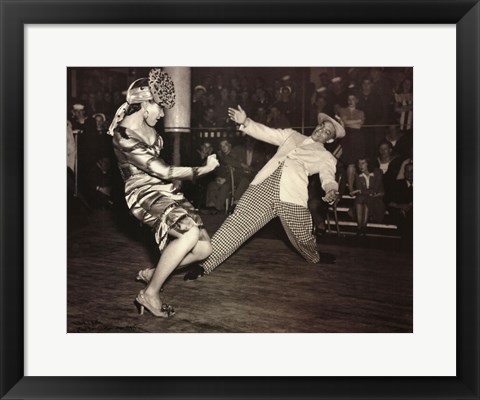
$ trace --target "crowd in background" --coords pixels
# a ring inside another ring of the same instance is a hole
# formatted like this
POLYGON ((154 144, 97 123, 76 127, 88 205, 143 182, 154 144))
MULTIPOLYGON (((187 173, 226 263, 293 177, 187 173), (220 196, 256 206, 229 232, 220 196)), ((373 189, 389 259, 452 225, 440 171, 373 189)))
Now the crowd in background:
MULTIPOLYGON (((227 116, 227 108, 241 106, 252 119, 273 128, 291 128, 309 135, 316 123, 317 114, 321 112, 341 119, 347 131, 345 139, 332 144, 329 149, 338 159, 338 176, 341 194, 356 198, 350 214, 359 226, 359 234, 364 233, 367 222, 382 222, 386 220, 401 225, 410 222, 413 199, 411 188, 413 184, 413 80, 411 68, 347 68, 332 72, 323 71, 305 86, 291 75, 252 76, 239 74, 232 68, 220 73, 192 75, 192 92, 191 125, 194 133, 214 129, 236 130, 227 116), (408 191, 402 190, 401 185, 406 186, 408 191)), ((106 132, 112 116, 118 106, 123 102, 120 89, 110 91, 100 88, 96 92, 82 93, 79 97, 70 99, 67 121, 69 188, 90 208, 111 206, 115 200, 117 174, 110 139, 106 132)), ((184 190, 195 206, 207 213, 224 212, 233 207, 255 175, 274 152, 269 146, 244 136, 238 136, 234 141, 224 136, 206 140, 195 134, 194 145, 196 149, 186 160, 182 159, 182 164, 199 165, 213 152, 217 153, 221 166, 215 173, 184 185, 184 190)))

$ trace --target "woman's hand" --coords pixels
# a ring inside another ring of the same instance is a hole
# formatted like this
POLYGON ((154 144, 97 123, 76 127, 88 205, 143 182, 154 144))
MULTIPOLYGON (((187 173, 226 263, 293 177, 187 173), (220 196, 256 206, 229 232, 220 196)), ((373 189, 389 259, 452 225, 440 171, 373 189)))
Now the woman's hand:
POLYGON ((213 154, 207 157, 206 165, 210 171, 212 171, 218 167, 220 165, 218 160, 215 154, 213 154))
POLYGON ((231 120, 238 124, 243 125, 245 122, 247 118, 246 112, 242 109, 240 105, 238 105, 238 109, 230 108, 228 108, 228 115, 231 120))

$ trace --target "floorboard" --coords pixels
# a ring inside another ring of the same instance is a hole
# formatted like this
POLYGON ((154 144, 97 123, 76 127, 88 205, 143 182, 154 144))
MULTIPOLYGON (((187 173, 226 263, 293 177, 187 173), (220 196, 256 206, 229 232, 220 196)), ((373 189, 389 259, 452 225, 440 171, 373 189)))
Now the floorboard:
MULTIPOLYGON (((307 263, 293 250, 278 222, 274 220, 252 238, 210 275, 194 281, 184 281, 184 274, 172 275, 161 297, 175 307, 176 315, 170 319, 155 318, 148 313, 139 317, 133 301, 143 285, 134 279, 139 269, 154 265, 158 255, 152 234, 125 213, 109 210, 98 210, 91 212, 76 210, 68 215, 67 332, 282 332, 353 333, 360 332, 407 333, 413 331, 413 273, 412 250, 397 239, 364 238, 360 241, 353 237, 338 237, 334 234, 325 236, 319 243, 319 250, 337 255, 337 262, 333 265, 312 265, 307 263)), ((214 233, 224 219, 223 215, 203 216, 209 233, 214 233)))

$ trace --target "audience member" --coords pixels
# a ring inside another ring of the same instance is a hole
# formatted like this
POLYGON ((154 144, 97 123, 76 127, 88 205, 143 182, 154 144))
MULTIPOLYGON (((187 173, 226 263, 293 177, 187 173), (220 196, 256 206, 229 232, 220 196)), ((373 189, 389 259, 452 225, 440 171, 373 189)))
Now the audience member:
POLYGON ((277 104, 277 102, 270 107, 270 113, 268 114, 267 121, 266 125, 271 128, 282 128, 282 129, 291 127, 290 121, 288 119, 282 112, 277 104))
POLYGON ((364 124, 367 125, 363 129, 365 133, 366 149, 366 154, 367 158, 372 158, 375 156, 377 143, 384 137, 384 127, 385 121, 384 110, 381 99, 377 94, 373 92, 373 86, 371 81, 368 77, 363 79, 362 84, 362 89, 359 95, 358 109, 363 110, 365 114, 365 120, 364 124))
POLYGON ((413 91, 412 80, 409 78, 405 78, 398 89, 394 94, 395 102, 395 110, 399 116, 398 118, 400 126, 400 131, 408 131, 412 130, 413 114, 413 91))
POLYGON ((281 87, 280 90, 279 100, 275 104, 277 107, 290 123, 295 120, 295 113, 296 109, 295 104, 295 100, 293 95, 291 86, 286 85, 281 87))
POLYGON ((253 96, 252 97, 253 104, 253 108, 256 109, 259 107, 263 107, 268 108, 270 101, 267 97, 266 90, 262 87, 257 87, 253 96))
POLYGON ((331 80, 329 75, 327 72, 323 72, 319 74, 320 86, 322 86, 328 88, 331 83, 331 80))
POLYGON ((411 239, 413 232, 413 163, 407 163, 404 168, 404 172, 405 178, 396 181, 390 196, 388 204, 389 218, 392 223, 396 224, 399 232, 403 239, 411 239))
POLYGON ((344 84, 343 79, 339 76, 335 76, 331 81, 331 90, 330 94, 331 98, 331 102, 333 105, 336 114, 339 108, 347 106, 347 93, 344 84))
POLYGON ((267 109, 263 106, 258 106, 255 110, 254 114, 255 118, 255 121, 259 121, 259 123, 261 123, 265 125, 267 124, 268 116, 267 109))
POLYGON ((388 202, 390 193, 391 193, 393 185, 395 184, 396 179, 402 160, 393 153, 393 147, 390 142, 384 141, 379 144, 378 149, 378 156, 374 165, 374 167, 379 168, 383 173, 383 183, 385 190, 385 200, 387 204, 388 202))
POLYGON ((219 142, 220 149, 218 153, 218 158, 220 165, 215 171, 215 179, 208 184, 206 196, 206 210, 214 213, 226 210, 226 200, 231 197, 232 185, 232 179, 233 169, 241 166, 239 161, 232 157, 232 145, 229 140, 225 139, 219 142))
POLYGON ((347 74, 348 74, 347 91, 356 91, 360 90, 360 84, 359 86, 360 78, 360 70, 359 68, 351 67, 353 68, 349 68, 347 74))
POLYGON ((207 97, 206 95, 207 91, 204 85, 200 85, 195 86, 192 98, 191 119, 193 126, 198 126, 203 117, 205 110, 207 106, 207 97))
POLYGON ((247 89, 243 89, 240 93, 240 97, 238 103, 244 110, 249 110, 250 114, 251 113, 253 112, 250 100, 250 95, 247 89))
POLYGON ((95 204, 99 206, 108 206, 113 204, 112 191, 113 189, 114 171, 112 167, 114 158, 112 139, 110 135, 108 135, 108 130, 106 126, 106 116, 102 113, 97 113, 92 116, 95 122, 95 144, 97 147, 98 157, 95 163, 94 169, 92 172, 94 176, 96 192, 95 204))
POLYGON ((75 175, 76 153, 76 145, 71 123, 67 118, 67 190, 68 200, 72 199, 75 194, 76 196, 75 187, 75 175))
POLYGON ((393 121, 393 115, 394 107, 392 99, 392 95, 393 85, 389 79, 388 80, 384 72, 384 68, 378 67, 372 67, 370 70, 369 77, 371 78, 372 86, 372 90, 375 94, 379 96, 383 109, 384 119, 387 121, 393 121))
POLYGON ((310 212, 312 216, 313 228, 314 233, 317 237, 323 236, 326 230, 325 224, 325 220, 327 215, 329 205, 321 199, 325 195, 325 191, 322 189, 320 181, 318 176, 312 176, 314 175, 308 177, 308 200, 307 205, 310 212))
POLYGON ((76 149, 75 139, 73 133, 72 125, 71 121, 67 120, 67 167, 70 171, 70 173, 74 173, 75 171, 76 149))
POLYGON ((250 183, 266 162, 266 156, 263 148, 262 143, 249 136, 244 136, 244 142, 241 144, 236 146, 232 149, 231 156, 235 159, 240 162, 240 167, 236 167, 234 170, 235 189, 234 198, 234 203, 235 205, 248 187, 250 183))
POLYGON ((213 107, 207 106, 205 109, 202 117, 198 124, 199 128, 209 128, 216 127, 217 123, 215 115, 215 111, 213 107))
POLYGON ((386 131, 385 136, 383 141, 387 141, 391 143, 393 148, 393 153, 397 156, 402 160, 404 160, 408 157, 410 149, 412 145, 411 141, 412 141, 411 135, 400 131, 398 125, 389 125, 386 131))
MULTIPOLYGON (((210 174, 195 177, 192 181, 183 181, 182 189, 184 192, 187 198, 191 199, 192 204, 199 209, 204 209, 206 206, 206 197, 208 185, 215 179, 214 175, 210 174)), ((213 153, 213 146, 208 141, 200 144, 193 154, 188 165, 193 167, 206 165, 207 158, 213 153)))
POLYGON ((227 125, 231 125, 227 115, 227 111, 230 106, 232 106, 232 103, 230 99, 230 93, 228 87, 223 87, 220 91, 220 98, 217 99, 214 108, 215 117, 216 121, 216 126, 221 127, 226 127, 227 125))
MULTIPOLYGON (((105 147, 102 143, 102 137, 98 134, 95 121, 86 114, 85 105, 77 103, 72 106, 74 116, 71 121, 73 134, 77 136, 77 191, 85 200, 89 207, 95 207, 100 205, 102 196, 98 190, 98 186, 103 186, 102 181, 99 182, 99 176, 102 177, 99 173, 99 167, 97 164, 102 158, 105 147)), ((108 168, 108 162, 105 162, 105 168, 108 168)))
POLYGON ((382 172, 378 168, 372 169, 367 159, 359 159, 357 165, 358 173, 355 177, 354 188, 352 194, 356 196, 354 202, 353 207, 350 211, 357 223, 358 226, 357 235, 366 235, 367 222, 382 222, 385 215, 385 205, 383 200, 384 192, 382 172))
POLYGON ((356 108, 358 101, 358 97, 353 93, 348 95, 348 107, 344 108, 339 108, 338 114, 344 125, 346 131, 346 135, 342 142, 342 154, 340 158, 345 165, 347 165, 347 181, 350 193, 353 189, 353 185, 355 177, 355 164, 358 159, 364 159, 366 155, 365 146, 365 140, 364 133, 361 128, 365 120, 365 116, 364 112, 356 108))
POLYGON ((315 90, 313 109, 311 113, 311 118, 310 125, 316 125, 317 115, 320 113, 324 113, 328 115, 335 115, 334 104, 331 102, 327 87, 322 86, 315 90))

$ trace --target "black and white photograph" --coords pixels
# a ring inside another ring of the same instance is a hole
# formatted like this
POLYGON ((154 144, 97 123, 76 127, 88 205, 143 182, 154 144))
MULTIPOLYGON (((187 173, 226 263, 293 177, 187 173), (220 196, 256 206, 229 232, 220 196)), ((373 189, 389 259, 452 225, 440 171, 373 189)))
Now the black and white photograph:
POLYGON ((480 0, 411 2, 407 1, 227 1, 26 1, 1 0, 0 197, 1 221, 0 399, 62 398, 209 399, 374 399, 479 399, 478 272, 479 94, 480 0))
POLYGON ((66 109, 67 119, 67 333, 413 333, 413 204, 414 66, 209 67, 181 66, 82 67, 68 66, 66 109))

